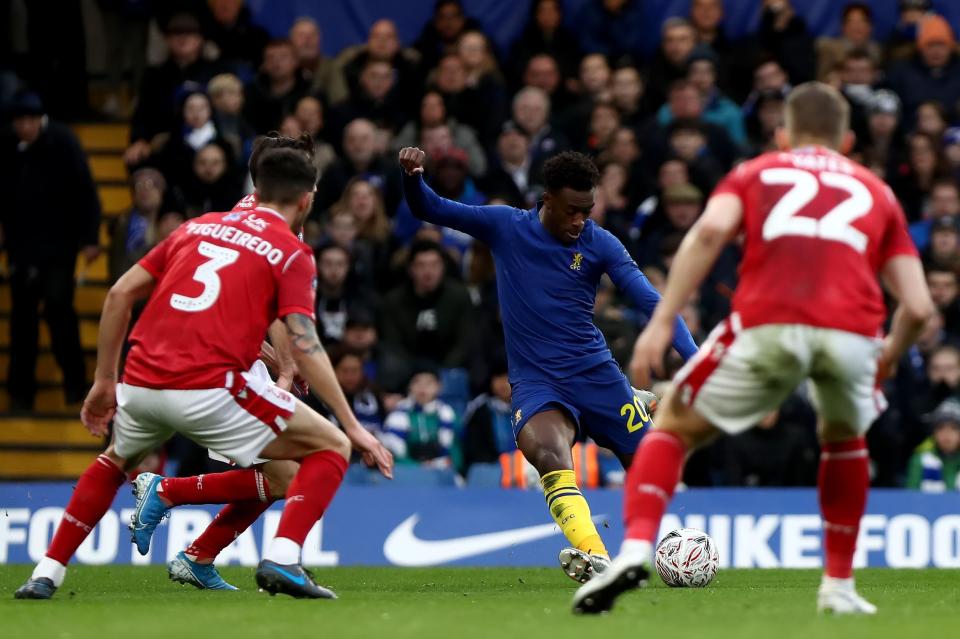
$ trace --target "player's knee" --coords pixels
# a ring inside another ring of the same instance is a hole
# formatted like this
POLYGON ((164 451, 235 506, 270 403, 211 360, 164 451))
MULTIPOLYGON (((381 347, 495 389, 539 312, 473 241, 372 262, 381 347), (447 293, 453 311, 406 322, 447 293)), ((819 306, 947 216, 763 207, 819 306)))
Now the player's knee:
POLYGON ((350 441, 342 431, 337 430, 331 438, 326 450, 330 450, 340 455, 349 462, 352 450, 350 441))
POLYGON ((261 471, 268 481, 270 492, 270 496, 274 499, 281 499, 285 497, 289 485, 292 481, 299 467, 296 462, 285 460, 273 460, 264 465, 261 471))
POLYGON ((548 473, 560 470, 569 470, 573 468, 571 456, 569 450, 559 450, 548 448, 543 448, 534 452, 530 455, 525 454, 541 476, 548 473))

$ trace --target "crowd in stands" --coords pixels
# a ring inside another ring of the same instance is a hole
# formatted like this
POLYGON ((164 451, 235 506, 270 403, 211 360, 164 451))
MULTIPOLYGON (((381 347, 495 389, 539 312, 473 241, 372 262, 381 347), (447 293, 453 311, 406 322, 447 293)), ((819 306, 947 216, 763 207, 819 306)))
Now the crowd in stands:
MULTIPOLYGON (((796 10, 799 0, 763 0, 758 31, 738 41, 725 36, 723 0, 692 0, 689 14, 664 21, 656 54, 644 58, 635 39, 641 14, 636 0, 590 0, 576 16, 565 15, 560 0, 532 0, 527 27, 512 46, 500 50, 457 0, 439 0, 418 38, 407 47, 389 18, 372 23, 367 40, 330 57, 321 52, 322 29, 336 29, 305 16, 293 22, 285 38, 273 38, 253 22, 242 0, 160 2, 150 17, 162 28, 168 55, 163 63, 140 70, 127 153, 133 207, 113 224, 109 268, 114 278, 185 220, 208 211, 228 210, 252 188, 245 168, 255 138, 269 132, 312 135, 320 178, 305 240, 315 248, 318 268, 317 326, 358 417, 406 464, 427 466, 506 486, 526 485, 526 469, 517 461, 510 423, 510 395, 492 259, 487 247, 456 231, 420 224, 402 201, 396 150, 412 144, 428 152, 427 181, 438 194, 466 203, 534 207, 542 193, 543 162, 561 150, 580 150, 594 158, 602 174, 592 218, 620 238, 654 286, 662 288, 674 254, 719 179, 739 162, 775 148, 774 132, 782 123, 782 104, 791 87, 814 78, 834 85, 849 101, 857 144, 850 155, 886 179, 904 207, 939 312, 886 387, 890 408, 868 435, 875 485, 960 490, 960 52, 951 26, 924 0, 899 0, 899 21, 887 42, 875 39, 869 3, 846 2, 837 37, 816 37, 796 10)), ((804 387, 780 409, 743 435, 725 438, 694 456, 683 479, 689 485, 814 485, 818 458, 814 413, 804 387)), ((731 245, 683 315, 698 342, 727 313, 737 280, 738 247, 731 245)), ((619 363, 625 364, 646 318, 623 303, 608 282, 597 293, 596 320, 619 363)), ((584 485, 617 485, 623 472, 604 451, 585 441, 577 450, 584 485)))

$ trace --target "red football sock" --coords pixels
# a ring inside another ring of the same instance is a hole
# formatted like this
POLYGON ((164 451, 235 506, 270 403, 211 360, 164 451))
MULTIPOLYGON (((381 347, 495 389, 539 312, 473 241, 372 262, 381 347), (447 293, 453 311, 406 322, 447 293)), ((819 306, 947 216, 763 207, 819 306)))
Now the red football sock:
POLYGON ((220 552, 255 522, 262 513, 269 508, 272 502, 254 501, 245 501, 228 504, 224 507, 199 537, 186 549, 185 553, 199 560, 214 560, 220 552))
POLYGON ((869 459, 865 439, 861 438, 835 443, 823 443, 818 478, 818 492, 824 530, 825 575, 835 578, 852 578, 852 567, 860 521, 865 510, 869 484, 869 459))
POLYGON ((276 536, 288 539, 301 546, 313 525, 317 522, 333 498, 343 478, 347 468, 347 461, 336 452, 327 450, 313 453, 304 458, 296 475, 287 490, 286 503, 278 527, 276 536))
POLYGON ((626 539, 654 542, 658 531, 661 519, 680 479, 686 452, 686 447, 676 434, 654 430, 642 440, 627 475, 625 485, 625 503, 626 539))
POLYGON ((164 478, 160 483, 158 494, 172 506, 187 504, 216 504, 258 500, 269 503, 269 484, 263 473, 256 469, 241 469, 182 478, 174 477, 164 478))
POLYGON ((66 565, 77 549, 93 529, 110 507, 120 487, 126 480, 126 475, 106 455, 100 455, 82 474, 67 505, 62 519, 47 551, 46 556, 62 564, 66 565))

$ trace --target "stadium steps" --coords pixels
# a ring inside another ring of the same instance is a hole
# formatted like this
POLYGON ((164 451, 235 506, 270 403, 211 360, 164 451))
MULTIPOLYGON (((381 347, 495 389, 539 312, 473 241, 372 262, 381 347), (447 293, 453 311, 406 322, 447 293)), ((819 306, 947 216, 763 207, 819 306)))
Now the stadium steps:
MULTIPOLYGON (((34 412, 26 415, 12 413, 6 388, 9 356, 10 289, 4 278, 8 270, 5 260, 0 259, 0 319, 0 480, 13 479, 50 480, 76 478, 103 447, 103 441, 88 434, 79 421, 79 405, 66 405, 60 384, 62 376, 50 349, 49 331, 42 321, 40 326, 39 355, 36 369, 38 390, 34 412)), ((110 283, 106 253, 109 242, 109 225, 131 206, 127 169, 121 158, 129 140, 129 126, 125 124, 98 124, 77 124, 73 128, 87 154, 90 169, 96 183, 103 214, 99 241, 105 252, 88 266, 78 259, 76 274, 78 285, 75 297, 75 306, 80 317, 80 332, 88 375, 91 380, 95 364, 96 344, 99 316, 110 283)))

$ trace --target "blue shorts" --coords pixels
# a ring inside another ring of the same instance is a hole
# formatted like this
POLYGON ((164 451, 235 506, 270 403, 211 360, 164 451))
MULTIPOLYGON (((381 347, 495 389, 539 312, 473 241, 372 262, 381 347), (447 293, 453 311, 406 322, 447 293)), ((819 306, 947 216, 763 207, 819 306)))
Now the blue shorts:
POLYGON ((548 380, 520 381, 512 384, 512 426, 516 437, 531 417, 546 410, 561 409, 568 413, 578 427, 578 435, 589 437, 599 445, 622 455, 634 453, 641 439, 652 423, 644 405, 635 396, 632 386, 614 361, 611 360, 565 380, 548 380))

